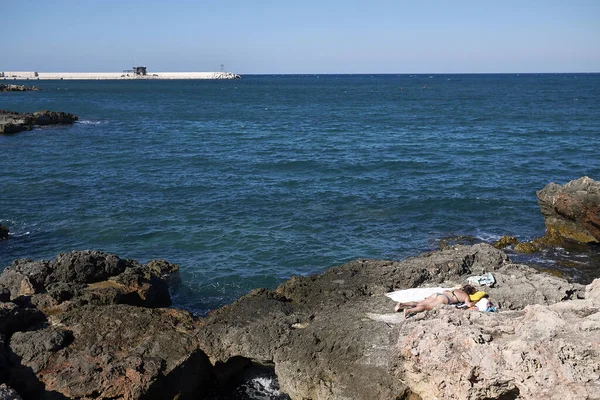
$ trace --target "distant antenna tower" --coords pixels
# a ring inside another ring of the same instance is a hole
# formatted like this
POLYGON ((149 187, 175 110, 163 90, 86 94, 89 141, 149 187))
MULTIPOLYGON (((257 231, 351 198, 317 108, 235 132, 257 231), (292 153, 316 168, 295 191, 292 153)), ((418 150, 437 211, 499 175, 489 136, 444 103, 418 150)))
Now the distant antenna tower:
POLYGON ((220 71, 223 72, 224 72, 225 68, 224 64, 220 64, 220 71))

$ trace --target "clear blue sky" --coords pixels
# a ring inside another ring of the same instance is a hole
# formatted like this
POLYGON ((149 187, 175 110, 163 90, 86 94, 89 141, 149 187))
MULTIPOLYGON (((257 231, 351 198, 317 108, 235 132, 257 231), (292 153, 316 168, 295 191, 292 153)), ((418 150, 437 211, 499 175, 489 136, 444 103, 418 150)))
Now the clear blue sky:
POLYGON ((50 72, 115 72, 130 68, 135 63, 147 66, 149 71, 217 71, 223 63, 227 70, 241 74, 262 73, 373 73, 546 72, 600 72, 600 0, 479 0, 475 1, 427 0, 423 1, 381 0, 303 0, 187 0, 183 1, 127 0, 0 0, 0 71, 31 70, 50 72))

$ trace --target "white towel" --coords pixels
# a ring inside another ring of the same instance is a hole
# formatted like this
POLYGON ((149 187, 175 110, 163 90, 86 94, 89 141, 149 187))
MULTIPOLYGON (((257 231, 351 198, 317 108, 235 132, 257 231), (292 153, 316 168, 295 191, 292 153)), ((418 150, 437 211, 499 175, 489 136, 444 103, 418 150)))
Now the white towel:
POLYGON ((452 290, 452 288, 432 287, 434 288, 415 288, 400 290, 384 294, 388 297, 397 302, 403 302, 420 301, 426 298, 435 293, 441 293, 447 290, 452 290))

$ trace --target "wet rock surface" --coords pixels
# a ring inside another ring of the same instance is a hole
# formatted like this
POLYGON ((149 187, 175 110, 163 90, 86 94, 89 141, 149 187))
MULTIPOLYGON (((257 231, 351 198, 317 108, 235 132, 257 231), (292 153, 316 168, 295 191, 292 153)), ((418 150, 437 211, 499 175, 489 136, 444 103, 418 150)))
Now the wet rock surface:
POLYGON ((78 117, 72 114, 63 112, 47 111, 39 111, 32 113, 20 113, 12 111, 0 110, 0 134, 10 134, 30 130, 35 126, 37 126, 71 124, 79 119, 78 117))

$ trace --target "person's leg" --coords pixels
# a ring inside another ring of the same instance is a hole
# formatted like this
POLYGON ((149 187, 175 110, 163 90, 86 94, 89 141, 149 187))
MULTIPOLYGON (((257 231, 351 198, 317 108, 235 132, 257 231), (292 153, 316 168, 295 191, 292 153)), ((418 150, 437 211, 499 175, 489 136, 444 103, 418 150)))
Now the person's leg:
POLYGON ((404 316, 406 317, 411 314, 433 309, 436 305, 441 304, 446 304, 444 300, 442 300, 443 296, 432 295, 426 299, 420 302, 413 308, 408 308, 404 310, 404 316))
POLYGON ((427 308, 421 304, 418 305, 412 308, 408 308, 404 309, 404 317, 406 318, 411 314, 421 312, 426 310, 429 308, 427 308))
POLYGON ((398 302, 395 307, 395 312, 398 312, 400 309, 408 307, 413 307, 417 305, 419 303, 418 302, 411 302, 398 302))

